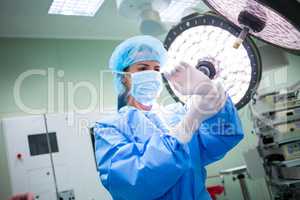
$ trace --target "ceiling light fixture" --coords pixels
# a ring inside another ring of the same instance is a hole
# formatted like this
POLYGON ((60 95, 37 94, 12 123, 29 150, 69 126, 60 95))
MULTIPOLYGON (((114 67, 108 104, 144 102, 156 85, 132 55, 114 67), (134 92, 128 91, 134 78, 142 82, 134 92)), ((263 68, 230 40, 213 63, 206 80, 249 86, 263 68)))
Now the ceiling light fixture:
POLYGON ((103 0, 53 0, 53 1, 50 8, 49 9, 48 14, 64 15, 83 16, 94 16, 103 3, 105 1, 103 0))

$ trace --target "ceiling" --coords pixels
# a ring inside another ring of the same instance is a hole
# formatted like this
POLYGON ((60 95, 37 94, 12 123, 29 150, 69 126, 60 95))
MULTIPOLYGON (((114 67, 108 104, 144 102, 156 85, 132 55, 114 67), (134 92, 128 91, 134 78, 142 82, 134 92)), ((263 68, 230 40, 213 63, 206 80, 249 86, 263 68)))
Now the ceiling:
MULTIPOLYGON (((132 21, 118 15, 115 0, 105 0, 105 1, 95 16, 93 17, 63 16, 59 15, 48 15, 48 10, 53 0, 0 0, 0 37, 21 38, 48 38, 71 39, 94 39, 117 40, 122 40, 134 35, 140 34, 138 24, 136 21, 132 21)), ((207 7, 199 0, 199 5, 197 6, 197 10, 202 11, 207 10, 207 7)))

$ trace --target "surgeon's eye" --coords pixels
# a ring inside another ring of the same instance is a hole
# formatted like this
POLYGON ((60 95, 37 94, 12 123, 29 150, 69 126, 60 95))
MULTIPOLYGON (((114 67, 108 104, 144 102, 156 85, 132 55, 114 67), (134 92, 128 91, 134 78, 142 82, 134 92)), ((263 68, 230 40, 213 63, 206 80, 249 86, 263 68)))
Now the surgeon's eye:
POLYGON ((160 67, 155 67, 154 70, 159 72, 160 71, 160 67))
POLYGON ((139 67, 138 71, 144 71, 149 69, 145 66, 141 67, 139 67))

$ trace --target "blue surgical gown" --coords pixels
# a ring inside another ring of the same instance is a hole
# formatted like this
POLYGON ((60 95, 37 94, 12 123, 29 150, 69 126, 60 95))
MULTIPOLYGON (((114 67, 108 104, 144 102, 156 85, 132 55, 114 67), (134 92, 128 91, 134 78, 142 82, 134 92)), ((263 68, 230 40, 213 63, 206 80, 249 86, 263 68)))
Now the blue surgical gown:
POLYGON ((211 199, 205 187, 206 173, 205 166, 224 157, 227 152, 240 142, 243 137, 243 130, 235 107, 228 96, 224 107, 216 114, 202 123, 190 142, 186 144, 181 143, 171 136, 167 135, 168 126, 173 126, 180 121, 185 112, 184 107, 177 104, 169 107, 170 111, 165 111, 164 119, 154 112, 143 112, 133 107, 127 106, 123 107, 115 116, 97 122, 94 128, 95 142, 95 152, 100 179, 105 188, 109 191, 114 200, 207 200, 211 199))

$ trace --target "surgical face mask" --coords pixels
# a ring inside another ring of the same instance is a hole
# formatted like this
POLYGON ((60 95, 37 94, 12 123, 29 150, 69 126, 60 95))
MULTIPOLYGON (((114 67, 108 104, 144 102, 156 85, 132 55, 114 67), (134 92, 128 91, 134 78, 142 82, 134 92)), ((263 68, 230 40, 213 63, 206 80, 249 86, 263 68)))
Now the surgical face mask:
POLYGON ((162 90, 162 78, 161 73, 152 70, 149 70, 140 72, 132 73, 131 76, 131 85, 130 94, 135 100, 144 105, 148 106, 153 104, 158 96, 159 96, 162 90))

